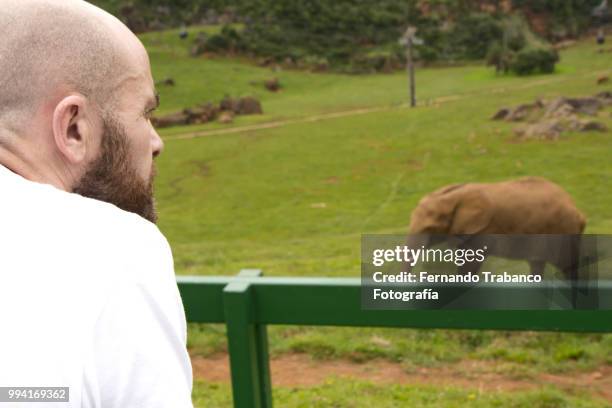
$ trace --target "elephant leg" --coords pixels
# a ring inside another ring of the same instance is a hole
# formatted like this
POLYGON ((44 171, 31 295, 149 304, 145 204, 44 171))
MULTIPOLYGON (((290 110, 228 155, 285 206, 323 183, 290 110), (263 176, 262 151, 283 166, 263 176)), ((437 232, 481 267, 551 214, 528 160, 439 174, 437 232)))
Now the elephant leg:
POLYGON ((543 276, 543 274, 545 267, 546 262, 538 260, 539 261, 528 261, 530 266, 531 275, 538 276, 543 276))
MULTIPOLYGON (((470 272, 476 275, 478 274, 484 262, 485 261, 478 261, 474 259, 473 261, 469 262, 466 261, 465 263, 457 268, 457 274, 462 275, 466 275, 470 272)), ((469 237, 468 240, 461 243, 456 248, 464 251, 469 250, 475 253, 478 249, 483 247, 485 245, 480 241, 478 239, 478 237, 469 237)))

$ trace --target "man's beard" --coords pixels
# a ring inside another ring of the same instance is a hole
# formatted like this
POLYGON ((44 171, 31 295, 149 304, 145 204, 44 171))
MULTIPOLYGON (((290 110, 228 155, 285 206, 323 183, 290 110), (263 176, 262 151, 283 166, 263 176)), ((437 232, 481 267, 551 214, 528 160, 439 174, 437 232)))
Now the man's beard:
POLYGON ((111 203, 124 210, 135 213, 154 223, 157 221, 157 217, 153 192, 153 181, 155 174, 155 167, 152 163, 151 175, 148 181, 144 181, 130 165, 128 139, 124 128, 113 116, 103 118, 103 132, 101 144, 101 154, 90 166, 84 175, 78 182, 73 192, 83 196, 111 203))

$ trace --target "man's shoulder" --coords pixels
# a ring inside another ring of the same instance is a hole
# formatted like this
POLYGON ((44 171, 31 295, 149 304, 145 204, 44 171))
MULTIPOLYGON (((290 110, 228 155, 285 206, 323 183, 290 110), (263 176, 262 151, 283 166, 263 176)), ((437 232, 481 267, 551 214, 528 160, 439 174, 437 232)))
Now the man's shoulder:
POLYGON ((83 230, 82 223, 86 223, 85 234, 97 240, 104 239, 110 246, 114 244, 124 246, 127 251, 135 256, 157 256, 161 253, 167 254, 170 250, 168 242, 156 225, 137 214, 123 210, 112 204, 73 193, 66 193, 61 191, 58 193, 66 195, 65 200, 70 203, 68 207, 73 213, 73 228, 83 230))
POLYGON ((39 233, 59 234, 65 237, 78 237, 84 247, 89 246, 98 250, 122 247, 128 247, 132 253, 142 247, 167 247, 167 241, 155 224, 134 213, 123 210, 112 204, 61 190, 49 185, 22 180, 15 184, 13 189, 8 188, 12 194, 12 200, 5 200, 0 205, 5 213, 12 213, 12 217, 16 226, 21 225, 26 221, 31 225, 35 225, 39 233))
POLYGON ((60 190, 47 185, 49 194, 54 196, 54 206, 56 211, 60 211, 63 215, 66 222, 74 227, 85 227, 92 233, 108 233, 117 238, 127 236, 131 239, 140 235, 151 236, 149 235, 157 236, 161 235, 157 227, 153 223, 134 213, 126 211, 110 203, 99 200, 60 190))

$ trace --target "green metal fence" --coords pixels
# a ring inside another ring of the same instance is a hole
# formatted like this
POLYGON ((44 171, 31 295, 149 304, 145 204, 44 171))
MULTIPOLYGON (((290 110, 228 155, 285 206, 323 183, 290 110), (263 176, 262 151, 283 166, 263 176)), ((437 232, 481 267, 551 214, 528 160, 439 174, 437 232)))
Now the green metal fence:
MULTIPOLYGON (((177 279, 189 323, 226 323, 230 361, 233 399, 235 408, 272 408, 272 396, 266 325, 313 325, 424 328, 556 331, 579 332, 612 332, 612 282, 601 282, 598 287, 599 298, 603 300, 605 310, 386 310, 362 310, 360 278, 285 278, 263 277, 260 270, 243 270, 236 277, 222 276, 201 277, 179 276, 177 279)), ((502 293, 500 286, 486 289, 491 298, 503 300, 497 293, 502 293)), ((532 287, 516 285, 517 293, 528 294, 532 287)))

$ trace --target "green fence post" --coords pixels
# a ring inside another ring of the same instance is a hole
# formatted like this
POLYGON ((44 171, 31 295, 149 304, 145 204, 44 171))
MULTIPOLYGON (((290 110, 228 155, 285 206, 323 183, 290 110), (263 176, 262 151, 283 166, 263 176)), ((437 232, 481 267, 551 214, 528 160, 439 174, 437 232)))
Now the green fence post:
MULTIPOLYGON (((228 284, 223 290, 224 312, 227 326, 228 346, 230 357, 230 361, 234 407, 239 408, 271 408, 271 389, 267 348, 266 326, 253 324, 252 314, 255 306, 253 289, 249 282, 237 280, 228 284)), ((253 277, 245 274, 241 274, 240 277, 253 277)))
MULTIPOLYGON (((254 326, 256 343, 256 353, 258 362, 260 397, 261 395, 261 406, 267 408, 272 408, 272 393, 270 367, 268 347, 267 326, 263 324, 255 324, 254 326)), ((239 274, 240 277, 246 277, 255 278, 263 276, 262 270, 258 269, 242 269, 239 274)))

